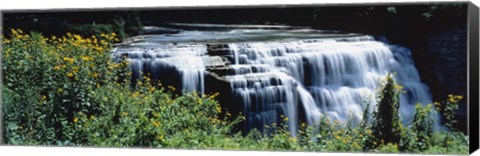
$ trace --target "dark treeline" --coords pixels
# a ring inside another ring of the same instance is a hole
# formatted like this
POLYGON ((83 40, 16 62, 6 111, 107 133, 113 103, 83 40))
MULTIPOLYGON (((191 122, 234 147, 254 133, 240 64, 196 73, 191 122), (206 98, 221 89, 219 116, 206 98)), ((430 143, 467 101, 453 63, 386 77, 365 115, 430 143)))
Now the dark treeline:
POLYGON ((361 33, 386 35, 393 34, 402 34, 407 31, 417 34, 431 31, 432 29, 444 27, 455 23, 466 22, 466 12, 467 3, 429 3, 412 5, 404 4, 387 4, 353 5, 349 6, 341 5, 295 5, 287 6, 277 5, 267 6, 213 7, 169 8, 144 8, 140 9, 136 8, 119 10, 64 10, 12 12, 8 12, 4 13, 4 27, 8 29, 12 27, 20 27, 24 29, 41 31, 47 33, 56 33, 63 30, 71 24, 114 24, 120 20, 124 22, 141 23, 145 25, 161 25, 167 22, 202 23, 233 24, 278 24, 289 25, 310 26, 314 28, 342 30, 361 33), (434 26, 439 24, 443 26, 434 26), (46 27, 50 27, 48 31, 46 27))

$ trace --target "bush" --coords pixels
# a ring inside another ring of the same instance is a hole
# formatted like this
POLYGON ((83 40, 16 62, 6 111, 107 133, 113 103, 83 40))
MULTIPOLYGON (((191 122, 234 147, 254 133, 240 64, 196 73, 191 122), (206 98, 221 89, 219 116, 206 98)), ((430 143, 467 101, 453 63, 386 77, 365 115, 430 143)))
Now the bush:
POLYGON ((429 141, 431 136, 432 136, 433 130, 433 125, 434 123, 432 106, 431 104, 424 106, 420 105, 422 104, 417 104, 415 107, 415 114, 413 120, 413 131, 416 135, 416 146, 419 150, 423 150, 427 149, 430 145, 429 141))
POLYGON ((83 38, 78 35, 67 34, 67 36, 46 38, 38 33, 25 34, 20 30, 12 30, 11 40, 4 40, 3 62, 4 78, 5 87, 10 91, 11 96, 5 98, 13 101, 10 106, 4 106, 5 123, 19 127, 16 131, 6 130, 6 139, 11 135, 18 135, 47 144, 53 144, 58 141, 62 142, 68 140, 64 128, 70 122, 74 121, 74 114, 81 112, 90 115, 100 112, 98 103, 95 102, 92 96, 97 88, 111 82, 120 74, 121 68, 126 68, 125 64, 113 63, 106 52, 110 47, 110 41, 114 40, 115 34, 102 35, 102 38, 83 38))
MULTIPOLYGON (((373 121, 372 128, 374 137, 375 135, 374 141, 378 143, 384 144, 389 143, 398 144, 400 140, 401 136, 401 129, 402 124, 400 120, 398 110, 400 106, 399 101, 399 97, 401 90, 401 86, 397 85, 392 77, 389 73, 386 77, 385 83, 383 87, 378 94, 377 97, 378 100, 377 107, 373 115, 373 121)), ((375 147, 375 145, 372 146, 375 147)))

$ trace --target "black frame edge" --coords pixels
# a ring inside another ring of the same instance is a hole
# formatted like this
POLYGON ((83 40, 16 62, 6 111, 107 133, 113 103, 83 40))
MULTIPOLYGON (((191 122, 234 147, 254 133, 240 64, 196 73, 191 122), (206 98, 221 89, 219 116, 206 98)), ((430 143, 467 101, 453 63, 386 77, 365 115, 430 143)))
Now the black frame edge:
POLYGON ((468 97, 469 124, 468 133, 470 140, 469 146, 470 144, 469 150, 470 154, 476 151, 479 147, 479 95, 479 34, 479 9, 476 5, 469 1, 468 10, 468 42, 469 68, 468 93, 468 97))

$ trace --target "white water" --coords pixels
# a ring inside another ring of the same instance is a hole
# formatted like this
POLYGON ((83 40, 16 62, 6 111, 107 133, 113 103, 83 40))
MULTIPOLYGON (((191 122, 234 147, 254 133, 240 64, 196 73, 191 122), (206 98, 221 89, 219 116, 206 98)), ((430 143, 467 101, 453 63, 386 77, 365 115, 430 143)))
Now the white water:
MULTIPOLYGON (((305 113, 306 122, 311 125, 319 121, 322 114, 327 116, 331 119, 345 122, 350 118, 358 123, 362 118, 364 102, 368 100, 375 102, 375 92, 380 86, 379 82, 390 72, 396 72, 397 82, 404 86, 407 93, 401 96, 401 114, 404 121, 410 121, 413 116, 413 106, 418 102, 425 103, 429 102, 429 95, 427 87, 420 82, 419 76, 410 57, 410 52, 405 48, 392 46, 363 37, 357 41, 349 42, 334 39, 260 42, 233 43, 229 44, 234 54, 235 65, 240 64, 256 66, 262 65, 266 72, 251 74, 236 75, 231 79, 232 89, 245 99, 243 103, 246 107, 246 114, 250 116, 249 125, 263 126, 262 125, 277 122, 272 116, 278 115, 277 106, 281 108, 289 119, 289 128, 294 130, 298 124, 297 118, 299 113, 305 113), (244 83, 251 80, 254 86, 238 85, 238 81, 244 83), (274 85, 267 78, 273 78, 282 83, 274 85), (300 103, 306 111, 302 112, 296 108, 300 103), (256 106, 268 106, 261 109, 249 109, 256 106), (286 93, 271 92, 272 88, 286 93), (269 107, 272 103, 277 107, 269 107)), ((243 74, 243 72, 236 73, 243 74)))
POLYGON ((141 78, 143 72, 145 71, 149 73, 154 77, 160 77, 177 76, 175 75, 166 75, 162 72, 166 70, 176 70, 176 74, 178 74, 181 79, 181 90, 185 92, 194 91, 198 91, 204 94, 204 78, 205 66, 204 59, 210 59, 203 55, 207 54, 206 46, 201 44, 160 44, 150 48, 119 48, 115 50, 114 57, 118 58, 127 53, 127 59, 131 64, 131 68, 133 72, 133 76, 137 78, 141 78))
POLYGON ((371 107, 375 107, 375 93, 380 86, 380 81, 390 72, 396 72, 396 81, 405 88, 406 93, 401 95, 400 114, 404 122, 412 121, 415 103, 430 103, 430 97, 427 87, 421 82, 417 71, 412 60, 408 49, 379 42, 368 36, 359 37, 324 38, 312 39, 298 39, 228 43, 230 54, 229 63, 222 62, 222 56, 209 56, 206 44, 198 43, 172 44, 143 42, 145 43, 130 44, 130 48, 118 48, 114 54, 128 54, 128 58, 132 63, 133 70, 137 72, 146 70, 157 77, 167 76, 161 73, 168 70, 174 70, 181 78, 182 91, 199 91, 203 93, 205 88, 205 74, 210 74, 205 70, 211 66, 223 66, 234 70, 234 74, 222 76, 230 85, 234 97, 229 97, 235 102, 230 105, 241 105, 247 120, 245 127, 247 131, 254 128, 263 130, 265 125, 269 125, 280 122, 282 115, 288 117, 288 127, 294 135, 300 120, 302 120, 310 125, 317 123, 323 115, 327 116, 331 119, 345 122, 350 118, 359 123, 362 117, 364 102, 368 100, 373 102, 371 107), (132 48, 133 46, 154 46, 149 48, 132 48))

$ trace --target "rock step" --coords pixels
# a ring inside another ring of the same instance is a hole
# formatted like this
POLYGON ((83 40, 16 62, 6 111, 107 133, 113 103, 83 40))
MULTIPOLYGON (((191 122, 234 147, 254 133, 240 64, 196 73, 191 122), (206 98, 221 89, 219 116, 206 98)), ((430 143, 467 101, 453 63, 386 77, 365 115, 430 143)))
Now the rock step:
POLYGON ((255 73, 263 73, 268 72, 271 70, 269 66, 267 65, 230 65, 226 66, 218 66, 207 68, 207 71, 215 73, 219 76, 223 76, 240 75, 255 73))

